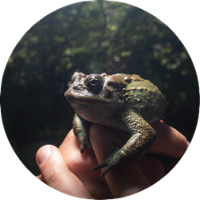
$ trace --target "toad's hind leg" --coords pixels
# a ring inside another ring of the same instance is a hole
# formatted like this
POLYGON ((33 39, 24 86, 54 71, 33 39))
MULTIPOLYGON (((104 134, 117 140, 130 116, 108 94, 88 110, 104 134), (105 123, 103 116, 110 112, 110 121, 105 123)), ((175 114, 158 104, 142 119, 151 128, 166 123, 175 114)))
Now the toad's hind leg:
POLYGON ((134 113, 130 113, 132 114, 129 114, 123 118, 124 124, 124 129, 132 135, 131 137, 122 148, 116 151, 112 154, 102 163, 93 168, 93 170, 96 170, 104 167, 103 172, 102 170, 101 176, 103 176, 111 169, 117 166, 122 166, 127 164, 128 163, 134 162, 136 161, 143 156, 153 143, 155 141, 156 137, 156 133, 154 129, 139 115, 134 113))

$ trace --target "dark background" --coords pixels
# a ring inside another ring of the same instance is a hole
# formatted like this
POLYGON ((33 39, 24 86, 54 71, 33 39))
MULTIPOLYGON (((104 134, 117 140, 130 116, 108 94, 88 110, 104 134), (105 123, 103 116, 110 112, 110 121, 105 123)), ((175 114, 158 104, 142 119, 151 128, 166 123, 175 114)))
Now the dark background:
POLYGON ((8 61, 3 78, 1 92, 2 117, 6 133, 11 144, 20 159, 31 172, 35 174, 39 174, 35 161, 35 154, 39 147, 45 144, 50 143, 59 146, 62 141, 71 128, 71 123, 74 112, 70 105, 64 97, 64 93, 68 88, 67 84, 72 74, 76 71, 80 71, 88 74, 105 72, 109 74, 118 73, 138 74, 142 77, 149 80, 157 85, 166 98, 168 104, 164 118, 166 123, 174 127, 186 136, 188 140, 191 140, 195 130, 199 111, 199 91, 196 73, 192 62, 185 48, 178 38, 168 27, 155 17, 135 7, 115 2, 96 1, 75 4, 65 7, 54 12, 42 19, 29 30, 22 38, 17 45, 8 61))

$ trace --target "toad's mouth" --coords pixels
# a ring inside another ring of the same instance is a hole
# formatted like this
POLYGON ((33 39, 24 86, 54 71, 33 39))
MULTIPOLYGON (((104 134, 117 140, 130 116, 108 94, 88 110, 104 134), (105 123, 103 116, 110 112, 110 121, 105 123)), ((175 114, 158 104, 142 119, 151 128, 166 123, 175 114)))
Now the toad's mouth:
POLYGON ((72 95, 67 92, 66 91, 64 95, 65 97, 70 103, 75 104, 102 104, 109 103, 107 99, 103 98, 101 98, 98 96, 86 96, 88 95, 81 96, 80 94, 78 95, 72 95))

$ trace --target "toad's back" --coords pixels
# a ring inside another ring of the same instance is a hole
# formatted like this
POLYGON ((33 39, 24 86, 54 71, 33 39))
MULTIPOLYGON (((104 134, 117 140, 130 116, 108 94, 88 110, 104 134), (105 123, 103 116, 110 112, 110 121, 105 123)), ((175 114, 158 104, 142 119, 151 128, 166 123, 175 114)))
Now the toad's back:
POLYGON ((127 79, 131 82, 123 89, 123 93, 124 101, 125 101, 127 105, 129 110, 131 109, 132 111, 137 113, 141 115, 145 120, 151 124, 152 123, 159 120, 162 116, 163 117, 165 105, 165 101, 164 97, 156 85, 153 84, 149 81, 144 79, 137 75, 132 75, 127 79))

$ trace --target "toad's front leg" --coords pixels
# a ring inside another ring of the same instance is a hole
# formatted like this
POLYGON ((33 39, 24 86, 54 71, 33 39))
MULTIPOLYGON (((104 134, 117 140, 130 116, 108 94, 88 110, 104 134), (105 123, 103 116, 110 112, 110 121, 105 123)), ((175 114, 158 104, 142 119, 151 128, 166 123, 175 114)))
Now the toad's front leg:
POLYGON ((123 117, 124 127, 125 130, 131 134, 131 137, 121 149, 117 150, 112 154, 102 163, 93 168, 93 170, 96 170, 104 167, 103 172, 102 170, 101 176, 103 176, 111 169, 117 166, 125 165, 129 163, 137 161, 137 160, 143 156, 153 143, 155 141, 156 137, 156 133, 154 129, 139 115, 134 113, 131 113, 123 117))
POLYGON ((93 151, 92 146, 91 146, 89 138, 89 127, 91 124, 90 122, 86 121, 78 116, 79 115, 75 114, 73 120, 72 125, 73 123, 73 129, 74 133, 78 140, 80 144, 80 152, 83 153, 86 146, 92 153, 93 151))

